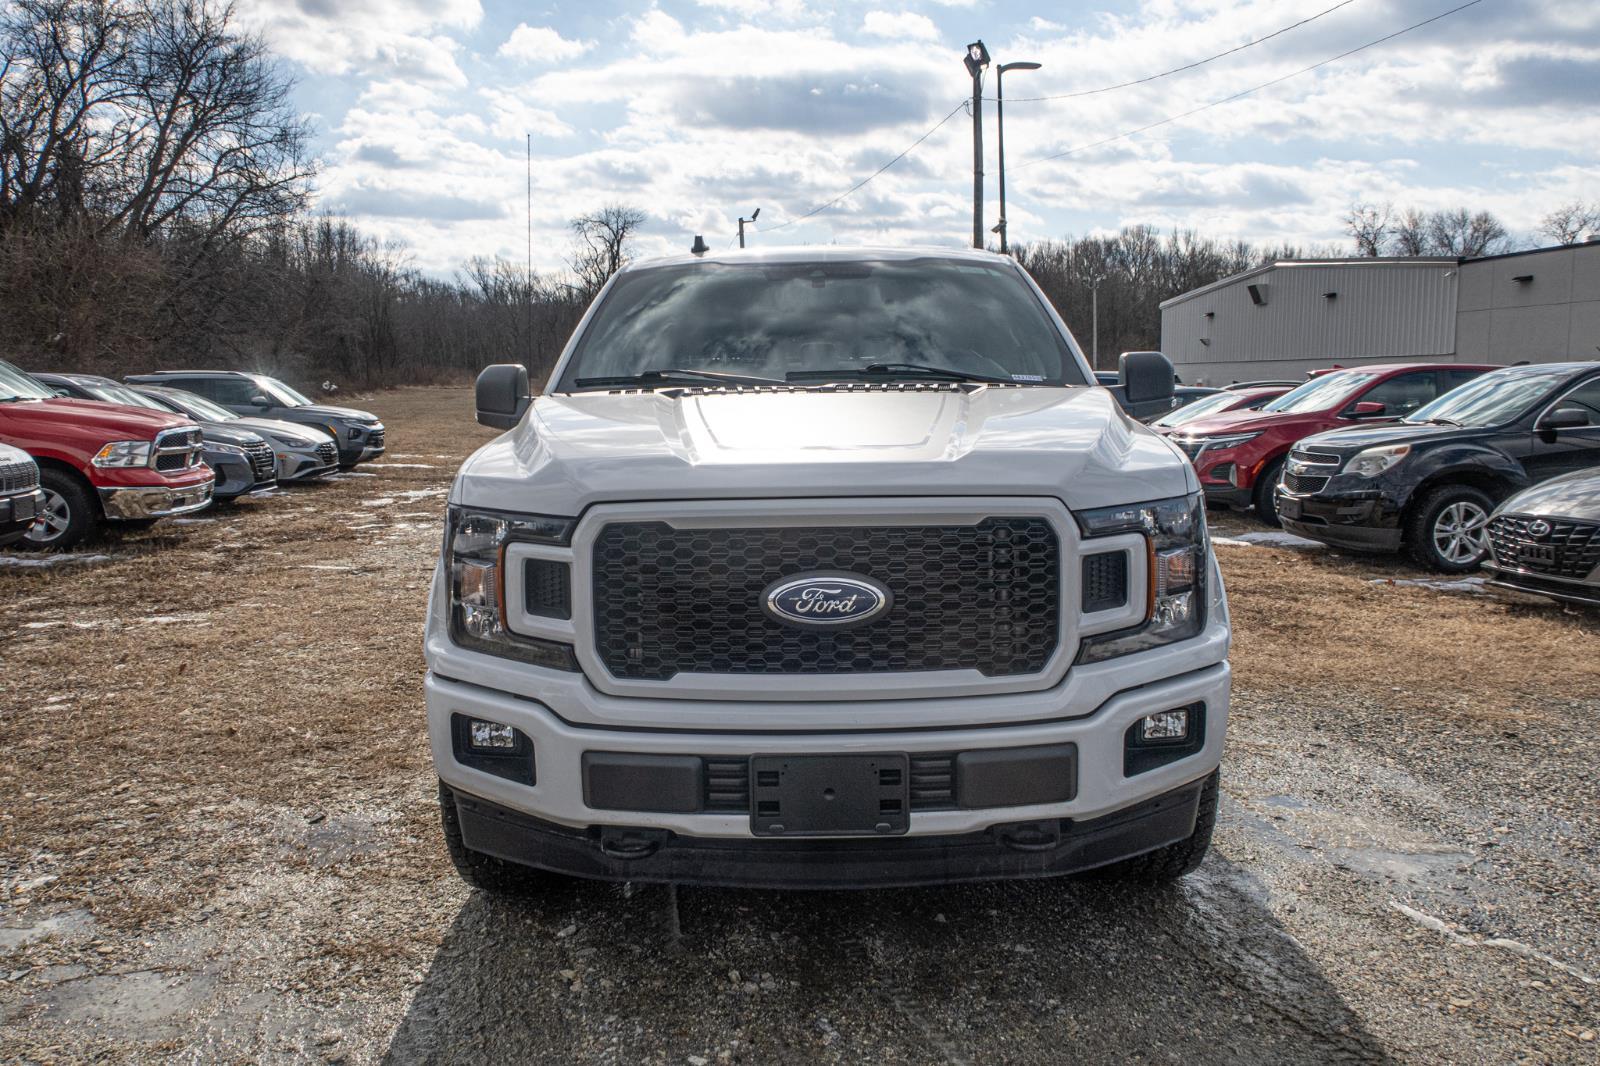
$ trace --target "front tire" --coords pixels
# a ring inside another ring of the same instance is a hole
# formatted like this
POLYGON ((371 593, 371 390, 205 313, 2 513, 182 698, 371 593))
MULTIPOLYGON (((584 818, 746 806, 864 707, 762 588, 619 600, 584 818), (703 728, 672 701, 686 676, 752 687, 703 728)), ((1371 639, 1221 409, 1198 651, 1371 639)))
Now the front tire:
POLYGON ((1202 864, 1212 839, 1218 810, 1220 771, 1214 771, 1204 781, 1199 799, 1194 830, 1189 838, 1107 866, 1095 872, 1098 876, 1114 880, 1147 884, 1160 884, 1174 881, 1195 870, 1202 864))
POLYGON ((1444 485, 1431 490, 1415 505, 1405 524, 1403 539, 1408 554, 1420 565, 1441 573, 1465 573, 1476 569, 1488 553, 1486 526, 1495 504, 1485 492, 1465 485, 1444 485))
POLYGON ((43 467, 40 472, 40 484, 45 494, 44 506, 22 541, 24 545, 35 550, 64 551, 73 548, 98 530, 101 520, 99 507, 91 492, 75 475, 50 467, 43 467))
POLYGON ((451 860, 462 879, 470 886, 489 895, 523 898, 539 895, 549 890, 557 881, 556 875, 471 850, 464 844, 454 792, 441 780, 439 784, 439 800, 443 833, 451 860))
POLYGON ((1281 520, 1278 513, 1276 489, 1281 479, 1285 460, 1279 458, 1268 465, 1258 477, 1254 495, 1254 511, 1261 521, 1272 527, 1281 527, 1281 520))

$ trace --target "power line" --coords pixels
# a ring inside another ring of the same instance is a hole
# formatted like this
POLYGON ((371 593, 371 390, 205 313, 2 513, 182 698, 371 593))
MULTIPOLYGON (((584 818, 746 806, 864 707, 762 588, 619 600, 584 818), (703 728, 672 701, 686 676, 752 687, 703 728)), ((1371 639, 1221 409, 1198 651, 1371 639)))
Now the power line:
POLYGON ((1153 82, 1177 74, 1189 71, 1263 43, 1322 18, 1357 1, 1342 0, 1339 3, 1268 34, 1205 58, 1169 70, 1132 80, 1097 88, 1044 96, 1021 98, 1006 101, 1011 103, 1038 102, 1086 97, 1153 82))
POLYGON ((908 155, 967 106, 968 101, 964 98, 960 103, 901 152, 850 188, 832 199, 795 218, 769 228, 766 232, 770 233, 801 222, 822 212, 844 200, 893 166, 908 155))
POLYGON ((1389 41, 1483 2, 1483 0, 1468 0, 1468 2, 1374 40, 1290 73, 1189 110, 1116 135, 1032 160, 1012 168, 1013 173, 1029 167, 1125 139, 1158 127, 1169 124, 1253 94, 1261 90, 1313 71, 1389 41))

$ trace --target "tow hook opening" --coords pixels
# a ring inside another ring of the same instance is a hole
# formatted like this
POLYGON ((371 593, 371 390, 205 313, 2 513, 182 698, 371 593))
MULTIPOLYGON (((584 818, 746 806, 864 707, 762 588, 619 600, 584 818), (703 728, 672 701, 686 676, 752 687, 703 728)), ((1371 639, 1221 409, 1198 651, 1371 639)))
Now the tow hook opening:
POLYGON ((611 858, 622 860, 642 859, 653 855, 670 840, 673 834, 669 830, 631 827, 602 827, 599 833, 599 846, 602 853, 611 858))
POLYGON ((998 842, 1009 849, 1022 852, 1038 852, 1051 850, 1059 846, 1061 839, 1061 824, 1059 820, 1013 823, 995 827, 993 832, 998 842))

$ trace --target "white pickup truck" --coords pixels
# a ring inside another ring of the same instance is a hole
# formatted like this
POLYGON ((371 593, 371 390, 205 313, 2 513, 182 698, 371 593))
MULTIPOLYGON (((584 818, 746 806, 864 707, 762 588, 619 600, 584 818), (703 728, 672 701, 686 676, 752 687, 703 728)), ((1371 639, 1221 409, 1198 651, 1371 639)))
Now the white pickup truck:
MULTIPOLYGON (((943 249, 809 249, 663 259, 623 269, 595 299, 535 400, 521 365, 489 366, 477 380, 478 421, 508 431, 473 454, 456 477, 426 625, 427 713, 447 844, 465 880, 489 892, 530 893, 564 875, 627 881, 782 887, 866 887, 1060 875, 1095 869, 1152 881, 1180 876, 1198 866, 1211 839, 1229 699, 1229 619, 1195 474, 1179 451, 1122 413, 1041 291, 1009 257, 943 249)), ((1129 353, 1122 384, 1136 400, 1171 395, 1173 368, 1159 353, 1129 353)))

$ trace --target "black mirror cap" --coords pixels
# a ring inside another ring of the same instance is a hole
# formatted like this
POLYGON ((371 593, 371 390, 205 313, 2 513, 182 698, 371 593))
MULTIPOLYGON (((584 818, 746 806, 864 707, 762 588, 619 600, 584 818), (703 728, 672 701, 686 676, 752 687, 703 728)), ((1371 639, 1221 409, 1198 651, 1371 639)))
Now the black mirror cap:
POLYGON ((476 420, 482 425, 503 430, 514 428, 521 420, 531 402, 528 371, 522 364, 495 364, 484 369, 476 380, 476 420))
POLYGON ((1176 373, 1170 360, 1160 351, 1122 352, 1119 363, 1119 379, 1124 388, 1124 395, 1130 406, 1172 401, 1174 396, 1176 373))
POLYGON ((1586 428, 1592 424, 1586 411, 1575 407, 1562 407, 1549 412, 1539 421, 1538 428, 1543 431, 1552 431, 1564 429, 1586 428))

